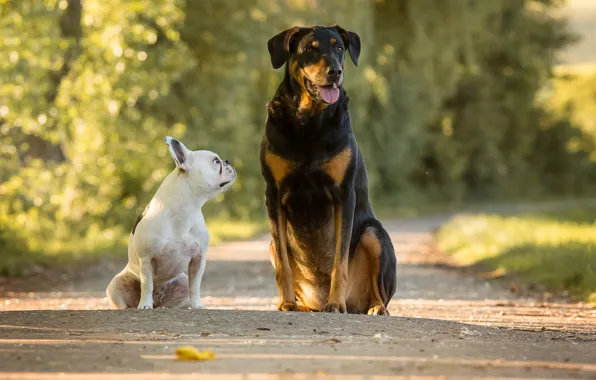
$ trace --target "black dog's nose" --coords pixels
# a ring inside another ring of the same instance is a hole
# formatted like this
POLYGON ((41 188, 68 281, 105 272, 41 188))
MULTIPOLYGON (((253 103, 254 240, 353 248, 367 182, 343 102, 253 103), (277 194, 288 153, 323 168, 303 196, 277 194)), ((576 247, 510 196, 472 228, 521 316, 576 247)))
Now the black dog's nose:
POLYGON ((332 66, 327 69, 327 73, 329 77, 339 78, 340 77, 342 73, 342 69, 341 66, 332 66))

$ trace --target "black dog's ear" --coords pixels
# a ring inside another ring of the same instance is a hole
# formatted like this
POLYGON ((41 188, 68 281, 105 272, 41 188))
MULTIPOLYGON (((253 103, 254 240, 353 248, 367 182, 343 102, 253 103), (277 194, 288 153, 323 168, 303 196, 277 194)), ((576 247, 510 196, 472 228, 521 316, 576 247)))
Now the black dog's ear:
POLYGON ((273 68, 277 69, 284 65, 288 59, 290 55, 292 44, 292 39, 302 28, 296 26, 292 28, 285 30, 273 37, 268 41, 268 48, 270 55, 273 68))
POLYGON ((361 49, 361 41, 359 35, 353 32, 347 31, 339 26, 340 25, 335 25, 335 27, 338 31, 342 38, 344 42, 348 47, 348 51, 352 61, 356 67, 358 65, 358 60, 360 55, 361 49))

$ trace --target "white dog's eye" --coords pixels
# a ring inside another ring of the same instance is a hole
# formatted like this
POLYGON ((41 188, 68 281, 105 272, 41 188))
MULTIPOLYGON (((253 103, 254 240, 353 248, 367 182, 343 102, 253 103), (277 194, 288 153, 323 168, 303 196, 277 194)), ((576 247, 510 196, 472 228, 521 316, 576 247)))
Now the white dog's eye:
POLYGON ((221 165, 221 162, 219 158, 215 157, 213 160, 213 162, 214 162, 219 165, 220 163, 221 165))

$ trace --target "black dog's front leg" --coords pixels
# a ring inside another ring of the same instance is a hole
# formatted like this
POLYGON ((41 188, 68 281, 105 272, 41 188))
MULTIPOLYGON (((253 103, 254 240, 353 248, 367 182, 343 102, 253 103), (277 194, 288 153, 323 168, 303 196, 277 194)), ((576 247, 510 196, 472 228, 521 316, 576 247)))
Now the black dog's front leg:
POLYGON ((287 216, 277 190, 268 189, 266 199, 267 209, 269 218, 272 241, 270 247, 270 254, 273 260, 276 273, 276 284, 278 289, 279 301, 277 309, 281 311, 298 311, 293 283, 293 276, 289 261, 287 249, 287 216))
POLYGON ((343 200, 336 196, 334 198, 335 247, 334 263, 331 278, 331 284, 327 304, 324 309, 325 312, 342 313, 346 313, 346 295, 348 284, 348 274, 349 252, 355 206, 355 195, 352 189, 343 200))

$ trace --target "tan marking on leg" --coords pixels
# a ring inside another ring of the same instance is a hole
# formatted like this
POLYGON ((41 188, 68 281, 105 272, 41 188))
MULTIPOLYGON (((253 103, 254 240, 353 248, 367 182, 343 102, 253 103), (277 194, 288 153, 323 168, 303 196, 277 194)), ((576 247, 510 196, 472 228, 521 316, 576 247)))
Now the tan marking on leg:
POLYGON ((379 275, 381 259, 381 246, 380 242, 375 234, 375 229, 369 227, 361 236, 354 255, 349 264, 349 288, 347 298, 347 307, 350 313, 367 313, 371 315, 389 315, 384 304, 379 286, 379 275))
POLYGON ((368 256, 361 244, 358 244, 354 254, 349 263, 348 272, 348 286, 346 298, 347 311, 350 313, 362 314, 367 312, 369 304, 369 300, 371 292, 371 285, 369 263, 368 256))
POLYGON ((370 269, 371 290, 370 295, 369 310, 368 314, 377 315, 385 315, 387 312, 380 292, 378 279, 379 277, 382 249, 380 242, 373 229, 371 228, 367 228, 361 238, 360 243, 367 254, 370 265, 369 269, 370 269))
POLYGON ((335 252, 333 268, 331 278, 331 284, 328 302, 324 310, 328 312, 335 312, 346 313, 346 293, 348 282, 348 263, 349 261, 347 255, 342 255, 342 231, 343 227, 342 214, 342 210, 340 206, 335 206, 335 252))
POLYGON ((282 207, 279 207, 278 212, 277 229, 280 247, 278 247, 280 251, 278 254, 273 253, 276 261, 275 265, 276 273, 276 283, 280 297, 278 306, 278 310, 285 311, 298 311, 298 307, 296 303, 296 298, 293 283, 293 278, 287 251, 287 221, 285 212, 282 207))

